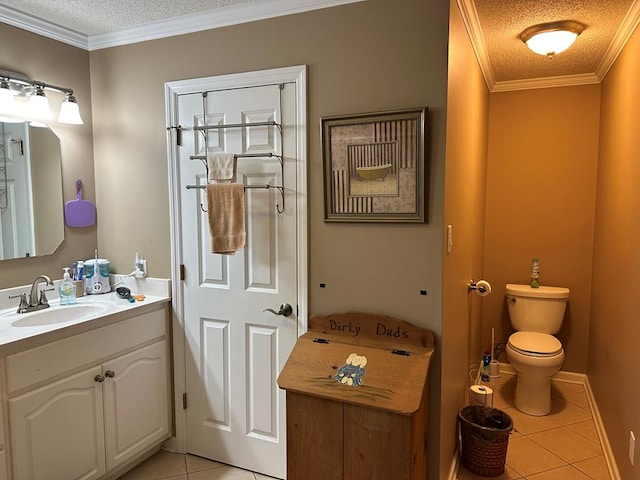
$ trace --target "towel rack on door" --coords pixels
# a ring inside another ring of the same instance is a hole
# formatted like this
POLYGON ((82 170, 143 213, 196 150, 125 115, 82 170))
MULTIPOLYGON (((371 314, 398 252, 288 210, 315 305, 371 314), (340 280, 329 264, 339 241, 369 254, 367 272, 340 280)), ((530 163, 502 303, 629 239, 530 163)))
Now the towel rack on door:
MULTIPOLYGON (((181 130, 190 130, 199 131, 203 134, 205 147, 204 152, 209 152, 207 130, 234 128, 242 128, 264 126, 272 126, 277 128, 280 134, 280 146, 281 150, 283 146, 282 139, 283 135, 282 124, 275 121, 255 122, 209 125, 206 124, 207 116, 206 100, 207 92, 202 92, 203 102, 203 117, 206 125, 194 125, 193 127, 184 127, 180 126, 167 128, 176 128, 178 137, 181 137, 181 130)), ((281 205, 276 205, 277 213, 282 214, 285 210, 284 163, 283 154, 265 153, 235 154, 236 159, 241 158, 270 158, 274 157, 278 159, 280 164, 282 186, 268 184, 258 185, 244 185, 245 189, 261 188, 262 189, 277 189, 280 193, 282 201, 281 205)), ((208 167, 206 155, 193 155, 188 158, 191 160, 201 160, 205 167, 207 181, 208 179, 208 167)), ((277 84, 280 92, 280 114, 282 114, 282 92, 284 88, 284 84, 277 84)), ((206 189, 206 185, 186 185, 186 189, 206 189)), ((201 203, 201 209, 204 210, 201 203)))

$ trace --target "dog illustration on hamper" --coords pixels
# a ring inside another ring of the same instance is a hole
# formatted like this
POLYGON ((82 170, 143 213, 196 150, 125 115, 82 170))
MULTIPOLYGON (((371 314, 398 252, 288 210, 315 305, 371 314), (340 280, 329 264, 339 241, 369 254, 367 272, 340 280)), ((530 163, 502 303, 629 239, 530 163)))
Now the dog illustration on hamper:
POLYGON ((337 382, 351 386, 358 386, 362 385, 362 381, 365 373, 365 367, 367 363, 367 359, 365 356, 361 356, 355 353, 351 353, 347 359, 345 364, 338 369, 337 373, 334 377, 337 382))

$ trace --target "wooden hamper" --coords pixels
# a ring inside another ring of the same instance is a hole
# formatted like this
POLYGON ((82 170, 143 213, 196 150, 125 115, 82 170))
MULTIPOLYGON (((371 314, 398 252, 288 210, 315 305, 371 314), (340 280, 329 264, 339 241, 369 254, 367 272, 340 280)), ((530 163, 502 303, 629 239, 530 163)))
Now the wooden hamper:
POLYGON ((278 379, 279 387, 287 391, 287 480, 424 480, 426 476, 427 397, 426 389, 429 364, 434 348, 433 332, 387 316, 362 313, 345 313, 310 317, 308 332, 299 338, 278 379))

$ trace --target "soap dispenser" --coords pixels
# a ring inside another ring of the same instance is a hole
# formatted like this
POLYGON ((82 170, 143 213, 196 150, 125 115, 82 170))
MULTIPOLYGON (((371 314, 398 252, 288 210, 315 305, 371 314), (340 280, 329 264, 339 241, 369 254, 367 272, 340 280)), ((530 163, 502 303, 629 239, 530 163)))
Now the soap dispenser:
POLYGON ((75 284, 71 279, 69 272, 69 267, 64 267, 63 269, 64 271, 63 278, 59 286, 60 305, 70 305, 76 303, 76 288, 75 284))

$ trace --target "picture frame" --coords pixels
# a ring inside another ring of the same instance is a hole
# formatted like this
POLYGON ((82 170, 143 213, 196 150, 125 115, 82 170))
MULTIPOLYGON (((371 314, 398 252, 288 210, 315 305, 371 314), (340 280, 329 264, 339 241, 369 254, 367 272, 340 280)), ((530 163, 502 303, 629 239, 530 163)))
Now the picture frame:
POLYGON ((428 107, 372 113, 321 117, 321 137, 324 174, 324 188, 325 222, 386 222, 425 223, 427 206, 426 183, 426 135, 428 107))

